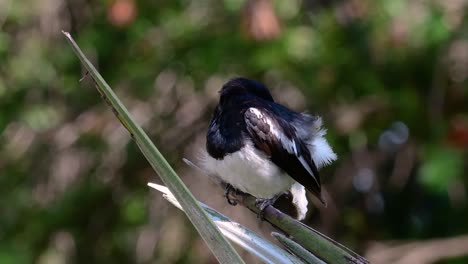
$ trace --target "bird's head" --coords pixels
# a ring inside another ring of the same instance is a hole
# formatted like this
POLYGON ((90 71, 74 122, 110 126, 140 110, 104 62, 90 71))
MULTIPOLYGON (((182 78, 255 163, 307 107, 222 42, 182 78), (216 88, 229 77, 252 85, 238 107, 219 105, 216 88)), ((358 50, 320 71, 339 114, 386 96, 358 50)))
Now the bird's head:
POLYGON ((261 83, 257 81, 239 77, 231 80, 224 84, 220 92, 220 107, 230 103, 234 103, 239 100, 247 100, 253 97, 257 97, 267 101, 274 101, 267 87, 261 83))

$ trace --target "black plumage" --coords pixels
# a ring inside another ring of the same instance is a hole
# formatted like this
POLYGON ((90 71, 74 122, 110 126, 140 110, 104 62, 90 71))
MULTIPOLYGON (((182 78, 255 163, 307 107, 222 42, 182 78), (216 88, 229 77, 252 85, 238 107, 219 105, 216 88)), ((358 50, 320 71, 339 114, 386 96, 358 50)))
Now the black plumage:
POLYGON ((225 84, 220 92, 220 101, 214 112, 208 131, 206 148, 209 155, 216 160, 223 160, 226 156, 241 150, 248 142, 252 142, 255 149, 262 153, 275 165, 282 171, 291 177, 324 202, 321 193, 321 186, 319 173, 312 156, 310 143, 315 134, 307 131, 314 127, 315 122, 320 118, 295 112, 275 102, 267 88, 259 82, 243 78, 235 78, 225 84))

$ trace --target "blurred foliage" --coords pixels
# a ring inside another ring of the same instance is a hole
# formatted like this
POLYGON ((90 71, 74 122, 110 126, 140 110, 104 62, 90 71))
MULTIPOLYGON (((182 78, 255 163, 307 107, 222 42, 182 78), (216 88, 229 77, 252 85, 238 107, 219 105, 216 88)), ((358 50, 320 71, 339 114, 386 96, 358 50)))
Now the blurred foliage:
MULTIPOLYGON (((311 208, 306 223, 365 254, 372 255, 371 243, 396 240, 398 244, 407 241, 454 237, 468 234, 467 160, 468 138, 468 1, 419 0, 371 1, 367 0, 319 1, 242 0, 164 1, 111 0, 107 1, 59 0, 24 1, 2 0, 0 4, 0 190, 0 263, 211 263, 215 261, 183 215, 147 189, 146 182, 157 178, 137 148, 96 92, 89 78, 79 79, 85 74, 60 33, 62 29, 70 31, 93 62, 175 167, 198 198, 255 226, 255 217, 240 209, 226 206, 220 190, 182 165, 181 156, 195 160, 204 143, 204 133, 222 83, 235 75, 259 79, 270 87, 278 101, 298 110, 306 110, 324 115, 330 142, 339 155, 339 161, 321 173, 331 201, 329 208, 311 208)), ((447 249, 442 246, 431 252, 439 263, 462 263, 468 261, 466 248, 453 255, 436 254, 447 249)), ((373 262, 384 263, 378 255, 373 262)))

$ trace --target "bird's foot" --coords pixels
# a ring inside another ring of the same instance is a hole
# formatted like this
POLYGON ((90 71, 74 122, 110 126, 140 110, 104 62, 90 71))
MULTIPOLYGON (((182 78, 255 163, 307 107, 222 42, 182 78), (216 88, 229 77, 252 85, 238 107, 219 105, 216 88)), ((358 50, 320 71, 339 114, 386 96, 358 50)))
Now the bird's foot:
POLYGON ((281 195, 275 195, 274 197, 265 199, 261 198, 257 198, 255 203, 256 207, 260 210, 257 216, 260 220, 264 220, 264 214, 267 207, 274 204, 281 195))
POLYGON ((237 195, 237 191, 231 184, 227 184, 225 190, 224 196, 226 197, 228 204, 233 205, 231 206, 235 206, 237 205, 239 201, 237 198, 236 193, 237 195))

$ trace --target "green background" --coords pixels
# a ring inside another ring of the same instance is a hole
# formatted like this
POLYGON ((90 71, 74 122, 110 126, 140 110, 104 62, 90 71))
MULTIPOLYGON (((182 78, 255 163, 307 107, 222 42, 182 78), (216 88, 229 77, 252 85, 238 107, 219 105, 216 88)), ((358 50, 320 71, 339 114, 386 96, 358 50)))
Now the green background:
MULTIPOLYGON (((2 0, 0 7, 0 263, 216 263, 213 257, 183 214, 146 186, 147 181, 160 182, 127 133, 100 98, 89 77, 79 80, 86 73, 61 34, 62 29, 71 32, 75 39, 178 172, 197 198, 268 237, 272 229, 245 209, 227 205, 221 189, 182 163, 182 156, 198 162, 204 146, 204 134, 222 84, 236 75, 261 80, 271 89, 276 100, 295 110, 321 114, 328 129, 327 138, 340 158, 321 172, 329 203, 327 208, 311 205, 305 222, 378 263, 466 263, 468 259, 468 208, 467 178, 468 120, 468 1, 353 0, 333 1, 230 0, 168 1, 2 0)), ((242 250, 241 255, 251 264, 257 261, 242 250)))

